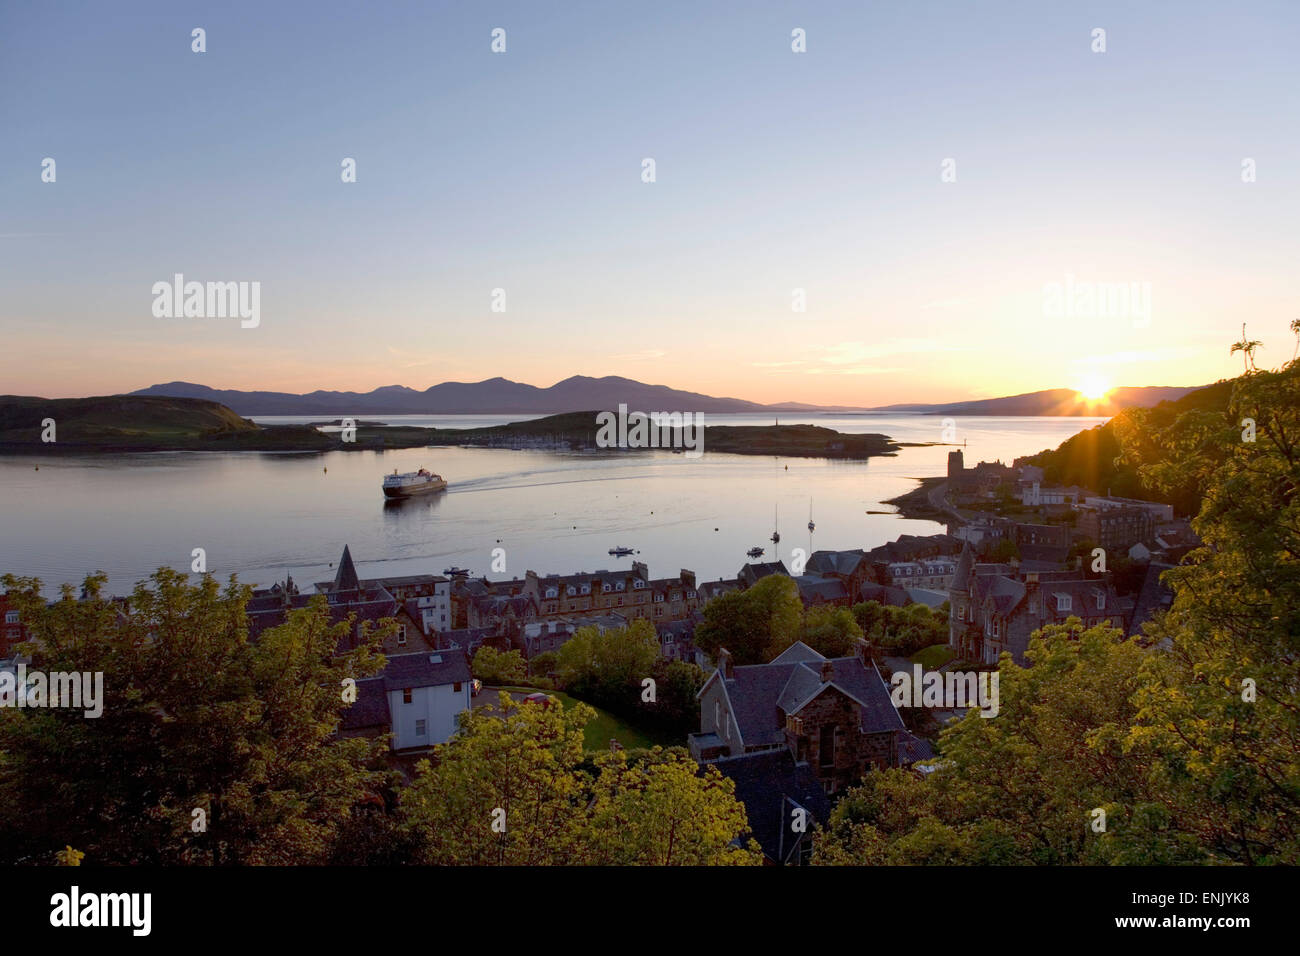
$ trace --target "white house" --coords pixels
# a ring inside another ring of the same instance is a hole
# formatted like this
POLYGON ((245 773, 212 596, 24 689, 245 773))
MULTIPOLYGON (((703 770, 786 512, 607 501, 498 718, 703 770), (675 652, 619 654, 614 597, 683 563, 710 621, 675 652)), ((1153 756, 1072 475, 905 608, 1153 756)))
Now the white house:
POLYGON ((433 594, 420 596, 414 599, 415 609, 419 614, 422 625, 426 633, 441 632, 451 629, 450 581, 440 575, 433 579, 433 594))
POLYGON ((471 708, 471 670, 464 650, 450 650, 389 655, 382 675, 357 682, 358 698, 344 714, 341 732, 345 735, 392 734, 391 747, 397 751, 425 748, 447 742, 456 731, 458 714, 471 708))

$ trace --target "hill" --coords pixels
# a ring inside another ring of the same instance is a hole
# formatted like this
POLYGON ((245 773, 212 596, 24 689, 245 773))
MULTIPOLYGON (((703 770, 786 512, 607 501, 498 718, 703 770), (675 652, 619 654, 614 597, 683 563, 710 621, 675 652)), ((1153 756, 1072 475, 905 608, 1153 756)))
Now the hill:
MULTIPOLYGON (((1134 424, 1134 410, 1126 410, 1105 423, 1075 435, 1056 448, 1017 460, 1021 464, 1033 464, 1043 468, 1046 482, 1055 485, 1079 485, 1104 493, 1169 503, 1184 514, 1195 514, 1200 505, 1199 489, 1189 488, 1177 493, 1163 495, 1143 484, 1133 463, 1117 461, 1121 451, 1120 432, 1134 424)), ((1173 401, 1164 401, 1149 409, 1142 410, 1142 430, 1149 431, 1169 426, 1184 414, 1191 412, 1227 413, 1229 400, 1235 380, 1224 380, 1191 392, 1173 401)))
POLYGON ((1110 417, 1128 408, 1154 406, 1163 401, 1180 399, 1202 387, 1145 386, 1115 388, 1101 401, 1088 401, 1073 389, 1051 389, 998 398, 942 404, 884 406, 876 411, 909 411, 932 415, 975 416, 1055 416, 1110 417))
POLYGON ((788 402, 765 404, 653 385, 618 376, 574 376, 544 388, 497 377, 474 383, 445 382, 421 391, 400 385, 385 386, 368 392, 317 390, 303 395, 285 392, 224 390, 180 381, 154 385, 130 394, 141 396, 197 398, 224 404, 241 415, 309 415, 318 417, 414 414, 557 414, 594 408, 616 410, 623 403, 632 411, 731 413, 804 413, 819 414, 903 411, 937 415, 1035 416, 1052 415, 1108 417, 1127 407, 1149 407, 1163 400, 1179 398, 1195 389, 1184 387, 1127 387, 1116 389, 1103 402, 1086 402, 1073 389, 1055 389, 999 398, 940 404, 902 404, 871 409, 788 402))
POLYGON ((358 428, 356 442, 343 444, 337 433, 330 435, 309 426, 259 426, 222 405, 205 399, 118 395, 77 399, 49 399, 19 396, 0 396, 0 453, 33 452, 51 454, 67 453, 196 450, 324 451, 333 448, 354 449, 384 447, 407 447, 426 443, 426 430, 399 428, 358 428), (53 419, 55 442, 42 441, 46 419, 53 419))
POLYGON ((243 415, 340 415, 564 413, 593 408, 616 409, 620 403, 639 411, 682 411, 718 413, 770 410, 768 406, 733 398, 720 398, 614 376, 597 377, 573 376, 544 389, 498 377, 474 383, 445 382, 421 391, 398 385, 381 387, 366 393, 318 390, 305 394, 263 391, 220 390, 185 382, 171 382, 138 390, 131 395, 199 398, 222 403, 243 415))
MULTIPOLYGON (((756 454, 780 456, 858 459, 894 454, 900 446, 882 434, 844 434, 832 429, 813 425, 728 426, 706 424, 703 449, 713 453, 756 454)), ((471 429, 430 429, 430 445, 466 445, 494 447, 520 445, 546 446, 564 444, 572 448, 597 449, 597 411, 585 411, 557 415, 505 425, 471 429)), ((679 439, 674 447, 683 447, 679 439)))

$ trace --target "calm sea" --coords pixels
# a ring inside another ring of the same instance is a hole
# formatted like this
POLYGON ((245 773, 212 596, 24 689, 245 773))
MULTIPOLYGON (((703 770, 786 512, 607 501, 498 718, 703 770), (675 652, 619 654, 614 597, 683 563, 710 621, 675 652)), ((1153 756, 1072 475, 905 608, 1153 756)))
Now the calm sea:
MULTIPOLYGON (((0 571, 39 576, 50 591, 95 569, 107 572, 113 593, 125 593, 160 565, 189 571, 193 549, 204 548, 209 571, 265 586, 290 574, 303 585, 330 577, 345 543, 349 545, 362 577, 435 572, 457 565, 494 579, 523 576, 525 570, 567 572, 629 566, 632 559, 607 555, 615 545, 634 548, 656 578, 692 568, 702 580, 734 576, 755 545, 789 562, 792 548, 871 548, 905 533, 931 534, 945 529, 937 523, 899 518, 880 502, 914 488, 916 478, 944 474, 949 447, 905 448, 896 457, 854 462, 709 454, 706 433, 704 457, 695 459, 663 451, 577 453, 460 448, 313 453, 167 452, 92 457, 0 457, 0 571), (445 493, 393 504, 382 499, 382 475, 421 467, 441 473, 451 484, 445 493), (492 551, 505 549, 506 573, 492 572, 492 551), (779 546, 769 540, 775 524, 782 536, 779 546)), ((1003 460, 1052 447, 1103 418, 956 418, 958 444, 965 442, 965 461, 1003 460)), ((942 441, 942 420, 928 415, 780 415, 781 423, 812 422, 846 432, 880 432, 902 442, 942 441)), ((461 427, 497 424, 528 416, 384 416, 386 423, 461 427)), ((706 423, 771 424, 772 415, 706 415, 706 423)), ((312 421, 309 417, 265 417, 264 423, 312 421)))

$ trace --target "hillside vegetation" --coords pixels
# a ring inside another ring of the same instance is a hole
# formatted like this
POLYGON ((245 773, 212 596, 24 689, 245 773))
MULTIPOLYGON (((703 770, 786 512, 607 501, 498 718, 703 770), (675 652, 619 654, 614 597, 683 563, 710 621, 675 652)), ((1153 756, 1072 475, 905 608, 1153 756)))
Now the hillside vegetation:
POLYGON ((1200 505, 1201 489, 1190 485, 1159 489, 1143 479, 1139 472, 1143 456, 1140 434, 1156 432, 1169 427, 1186 413, 1192 412, 1228 420, 1229 404, 1235 380, 1225 380, 1187 394, 1178 400, 1162 402, 1151 408, 1131 408, 1121 412, 1104 424, 1082 432, 1066 441, 1054 450, 1046 450, 1022 461, 1043 467, 1046 483, 1056 485, 1078 485, 1103 493, 1163 502, 1172 505, 1182 514, 1195 514, 1200 505), (1121 435, 1131 435, 1126 456, 1122 454, 1121 435))

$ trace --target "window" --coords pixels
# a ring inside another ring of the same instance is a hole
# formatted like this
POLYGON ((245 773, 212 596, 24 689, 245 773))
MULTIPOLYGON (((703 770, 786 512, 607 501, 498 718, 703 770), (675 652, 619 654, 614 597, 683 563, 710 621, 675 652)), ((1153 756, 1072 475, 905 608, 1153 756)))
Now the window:
POLYGON ((819 766, 825 768, 834 766, 835 756, 835 726, 827 724, 820 727, 819 762, 819 766))
POLYGON ((454 693, 462 693, 463 682, 455 682, 453 686, 454 693))
POLYGON ((1070 594, 1057 593, 1057 608, 1058 612, 1066 612, 1072 610, 1072 602, 1070 594))
POLYGON ((19 623, 19 612, 15 610, 6 611, 5 618, 5 624, 15 624, 19 623))
POLYGON ((397 638, 396 642, 399 646, 407 644, 407 633, 405 624, 399 624, 397 632, 397 638))
POLYGON ((403 690, 403 704, 411 704, 413 701, 413 691, 410 687, 403 690))
POLYGON ((426 726, 427 726, 426 720, 420 719, 415 722, 415 735, 419 737, 427 736, 426 726))

